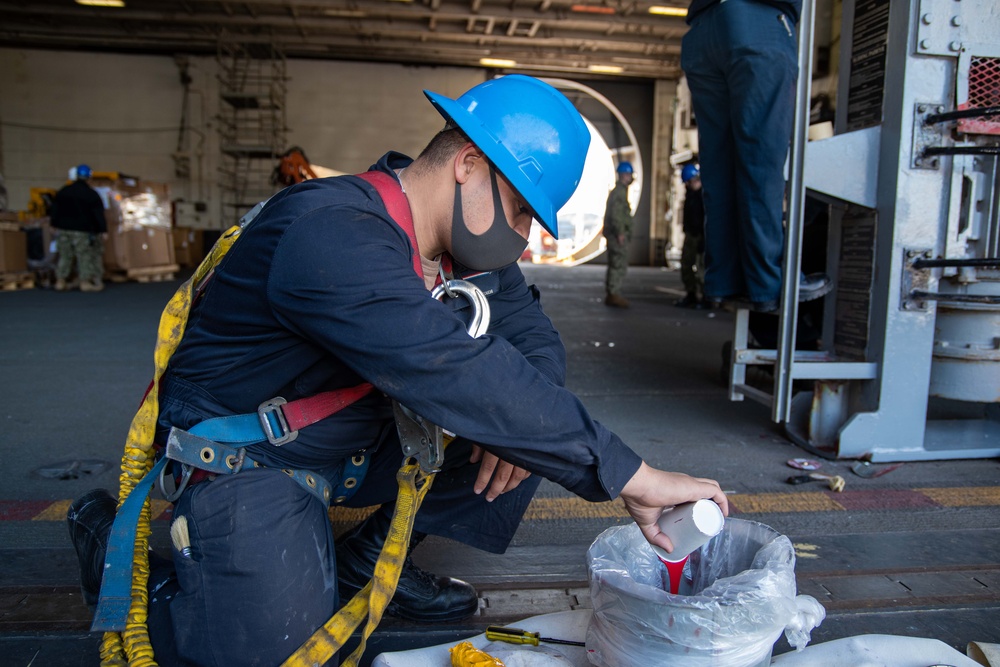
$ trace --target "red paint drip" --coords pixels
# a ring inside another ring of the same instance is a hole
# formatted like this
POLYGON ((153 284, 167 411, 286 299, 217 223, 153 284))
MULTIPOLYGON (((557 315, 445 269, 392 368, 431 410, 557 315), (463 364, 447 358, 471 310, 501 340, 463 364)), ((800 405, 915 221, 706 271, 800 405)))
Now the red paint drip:
POLYGON ((683 560, 675 562, 670 562, 660 557, 661 562, 666 566, 669 578, 669 586, 671 594, 677 594, 682 576, 684 566, 687 561, 687 556, 683 560))

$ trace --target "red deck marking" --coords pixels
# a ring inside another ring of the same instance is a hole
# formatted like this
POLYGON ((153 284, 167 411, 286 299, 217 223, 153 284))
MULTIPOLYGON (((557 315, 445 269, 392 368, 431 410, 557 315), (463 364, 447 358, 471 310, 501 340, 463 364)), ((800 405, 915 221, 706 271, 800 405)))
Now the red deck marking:
POLYGON ((11 500, 0 500, 0 521, 28 521, 51 505, 54 501, 44 500, 37 501, 11 500))
MULTIPOLYGON (((49 521, 57 520, 61 521, 65 519, 65 510, 60 507, 57 512, 50 512, 54 516, 41 516, 49 509, 61 504, 67 505, 72 501, 66 500, 0 500, 0 521, 30 521, 34 520, 49 521)), ((155 498, 152 502, 151 515, 153 520, 170 520, 172 516, 172 506, 164 500, 155 498)))

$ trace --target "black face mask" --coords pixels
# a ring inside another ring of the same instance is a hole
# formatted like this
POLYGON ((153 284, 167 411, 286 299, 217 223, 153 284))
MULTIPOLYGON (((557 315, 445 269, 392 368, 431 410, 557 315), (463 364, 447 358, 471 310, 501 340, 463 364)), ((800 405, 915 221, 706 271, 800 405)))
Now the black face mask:
POLYGON ((480 235, 474 235, 466 226, 462 209, 461 184, 456 184, 452 228, 451 256, 460 264, 477 271, 491 271, 501 268, 518 260, 527 245, 527 240, 511 228, 505 216, 494 169, 491 165, 490 170, 494 208, 494 219, 489 229, 480 235))

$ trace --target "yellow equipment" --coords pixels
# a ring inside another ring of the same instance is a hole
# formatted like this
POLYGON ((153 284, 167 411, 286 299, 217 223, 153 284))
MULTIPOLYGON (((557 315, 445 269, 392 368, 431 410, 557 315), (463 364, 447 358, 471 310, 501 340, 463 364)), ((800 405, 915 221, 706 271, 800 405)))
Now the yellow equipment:
POLYGON ((504 667, 504 663, 498 659, 479 649, 473 646, 470 642, 466 641, 459 644, 449 649, 452 667, 504 667))

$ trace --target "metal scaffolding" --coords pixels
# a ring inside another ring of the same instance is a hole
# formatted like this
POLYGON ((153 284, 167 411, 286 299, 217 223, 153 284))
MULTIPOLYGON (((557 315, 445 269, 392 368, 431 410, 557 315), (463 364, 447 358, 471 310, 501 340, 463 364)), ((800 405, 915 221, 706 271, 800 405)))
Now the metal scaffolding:
POLYGON ((234 223, 257 203, 270 197, 274 191, 271 176, 274 166, 285 148, 287 131, 286 120, 287 67, 285 57, 274 45, 221 40, 218 45, 219 87, 220 183, 223 218, 227 224, 234 223))

